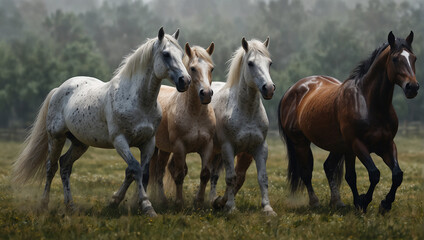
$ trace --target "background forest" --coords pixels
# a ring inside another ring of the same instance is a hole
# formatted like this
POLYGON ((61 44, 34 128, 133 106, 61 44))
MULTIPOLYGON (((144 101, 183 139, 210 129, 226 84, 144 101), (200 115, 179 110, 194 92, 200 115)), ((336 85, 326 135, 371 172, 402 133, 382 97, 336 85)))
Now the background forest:
MULTIPOLYGON (((351 1, 329 0, 249 0, 160 0, 138 1, 122 0, 118 1, 106 0, 0 0, 0 128, 25 128, 31 124, 41 103, 49 91, 72 76, 87 75, 108 81, 124 56, 150 37, 155 37, 159 28, 164 25, 166 33, 172 33, 180 27, 180 46, 187 41, 192 45, 208 46, 211 41, 215 42, 214 61, 216 65, 212 78, 216 81, 225 81, 226 63, 234 50, 240 46, 242 36, 264 40, 270 35, 270 50, 273 62, 270 75, 277 86, 277 91, 272 101, 264 101, 272 128, 276 128, 277 105, 282 95, 294 82, 305 76, 323 74, 344 80, 358 63, 369 56, 373 50, 387 41, 388 32, 393 31, 396 36, 405 38, 412 29, 415 34, 413 46, 417 57, 416 68, 417 77, 423 87, 424 31, 424 1, 362 0, 351 1)), ((401 121, 424 121, 424 99, 422 90, 414 100, 407 100, 397 86, 394 98, 394 104, 401 121)))

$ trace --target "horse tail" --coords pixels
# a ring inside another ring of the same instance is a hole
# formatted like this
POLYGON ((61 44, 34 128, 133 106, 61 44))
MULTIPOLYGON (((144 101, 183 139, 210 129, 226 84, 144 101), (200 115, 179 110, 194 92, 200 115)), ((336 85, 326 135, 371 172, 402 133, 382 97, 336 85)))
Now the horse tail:
POLYGON ((295 150, 294 145, 292 141, 287 135, 287 134, 284 129, 282 121, 281 111, 282 101, 284 97, 284 94, 279 103, 278 110, 278 125, 281 139, 285 143, 287 152, 288 164, 288 172, 287 179, 290 185, 291 191, 293 193, 297 191, 302 186, 301 173, 301 169, 296 158, 295 150))
POLYGON ((46 120, 50 101, 55 89, 52 89, 42 104, 35 121, 32 126, 28 136, 24 142, 25 147, 13 164, 13 168, 12 179, 15 184, 23 184, 34 178, 41 181, 46 176, 46 169, 48 149, 48 137, 46 127, 46 120))

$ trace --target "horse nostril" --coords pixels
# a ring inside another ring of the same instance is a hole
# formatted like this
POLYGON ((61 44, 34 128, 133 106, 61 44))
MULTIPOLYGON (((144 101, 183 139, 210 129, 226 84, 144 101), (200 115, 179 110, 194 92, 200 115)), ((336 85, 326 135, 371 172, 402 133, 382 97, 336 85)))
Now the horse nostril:
POLYGON ((212 89, 210 90, 210 94, 212 97, 214 93, 212 89))
POLYGON ((273 86, 274 92, 276 89, 276 85, 274 83, 273 86))
POLYGON ((411 88, 411 87, 410 83, 407 83, 405 87, 406 90, 410 90, 411 88))
POLYGON ((204 96, 205 94, 204 95, 204 91, 205 90, 201 89, 199 94, 201 95, 199 96, 204 96))
POLYGON ((184 77, 182 76, 181 75, 178 79, 178 84, 180 85, 184 85, 184 77))
POLYGON ((262 88, 263 91, 267 91, 267 88, 265 83, 262 88))

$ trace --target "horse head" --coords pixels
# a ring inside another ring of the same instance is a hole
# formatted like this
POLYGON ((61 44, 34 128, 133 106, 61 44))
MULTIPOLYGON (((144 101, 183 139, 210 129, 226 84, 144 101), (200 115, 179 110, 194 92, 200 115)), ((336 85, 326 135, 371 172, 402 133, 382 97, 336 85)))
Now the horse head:
POLYGON ((204 49, 198 46, 190 47, 188 43, 186 43, 185 48, 186 57, 185 60, 186 66, 189 73, 192 78, 193 86, 195 88, 199 95, 200 100, 202 104, 208 104, 211 102, 213 91, 211 88, 212 74, 214 67, 211 56, 214 50, 214 43, 212 42, 208 48, 204 49))
POLYGON ((153 50, 154 60, 153 58, 154 63, 153 66, 155 76, 160 79, 168 78, 174 83, 176 87, 179 92, 183 92, 187 90, 191 81, 191 78, 188 73, 182 61, 183 55, 182 50, 177 41, 179 34, 179 30, 176 31, 172 36, 165 33, 162 27, 161 27, 158 33, 157 41, 153 50))
POLYGON ((269 37, 263 42, 256 40, 247 41, 243 36, 242 41, 242 46, 245 51, 245 54, 243 64, 243 72, 244 78, 250 87, 255 87, 259 90, 262 95, 264 99, 268 100, 272 98, 275 90, 275 85, 272 80, 269 73, 269 69, 272 63, 268 50, 269 42, 269 37))
POLYGON ((412 51, 413 34, 412 30, 406 39, 399 39, 394 36, 392 32, 389 33, 388 38, 388 42, 390 46, 390 52, 389 57, 387 61, 387 67, 388 77, 391 82, 397 84, 403 89, 404 93, 407 98, 414 98, 418 94, 419 84, 416 78, 415 71, 415 65, 416 57, 412 51))

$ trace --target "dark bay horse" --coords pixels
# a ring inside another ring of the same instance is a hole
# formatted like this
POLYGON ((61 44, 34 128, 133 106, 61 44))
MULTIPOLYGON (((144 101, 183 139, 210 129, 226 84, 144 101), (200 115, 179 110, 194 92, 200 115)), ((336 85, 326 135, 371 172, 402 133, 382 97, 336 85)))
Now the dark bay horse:
POLYGON ((404 39, 395 38, 391 31, 388 36, 388 42, 375 50, 370 57, 359 64, 347 80, 342 83, 332 77, 322 76, 313 76, 302 79, 292 86, 285 94, 279 103, 279 122, 280 132, 286 143, 288 154, 288 178, 293 192, 299 189, 302 180, 306 186, 309 196, 309 202, 311 206, 319 205, 318 199, 314 192, 311 182, 313 167, 313 158, 310 146, 311 142, 330 153, 324 164, 325 171, 331 190, 331 205, 339 206, 343 205, 339 192, 344 156, 346 172, 345 178, 352 191, 355 207, 365 212, 372 199, 373 192, 380 178, 380 173, 369 154, 374 152, 383 159, 392 172, 392 183, 391 188, 385 199, 381 201, 380 208, 381 213, 390 210, 395 197, 396 191, 403 179, 403 173, 399 167, 396 146, 393 140, 398 129, 398 119, 392 104, 393 93, 395 85, 399 85, 408 99, 413 98, 417 95, 419 87, 415 74, 415 65, 416 57, 412 51, 413 31, 404 39), (357 156, 369 173, 370 186, 366 194, 358 195, 356 183, 355 160, 357 156))

